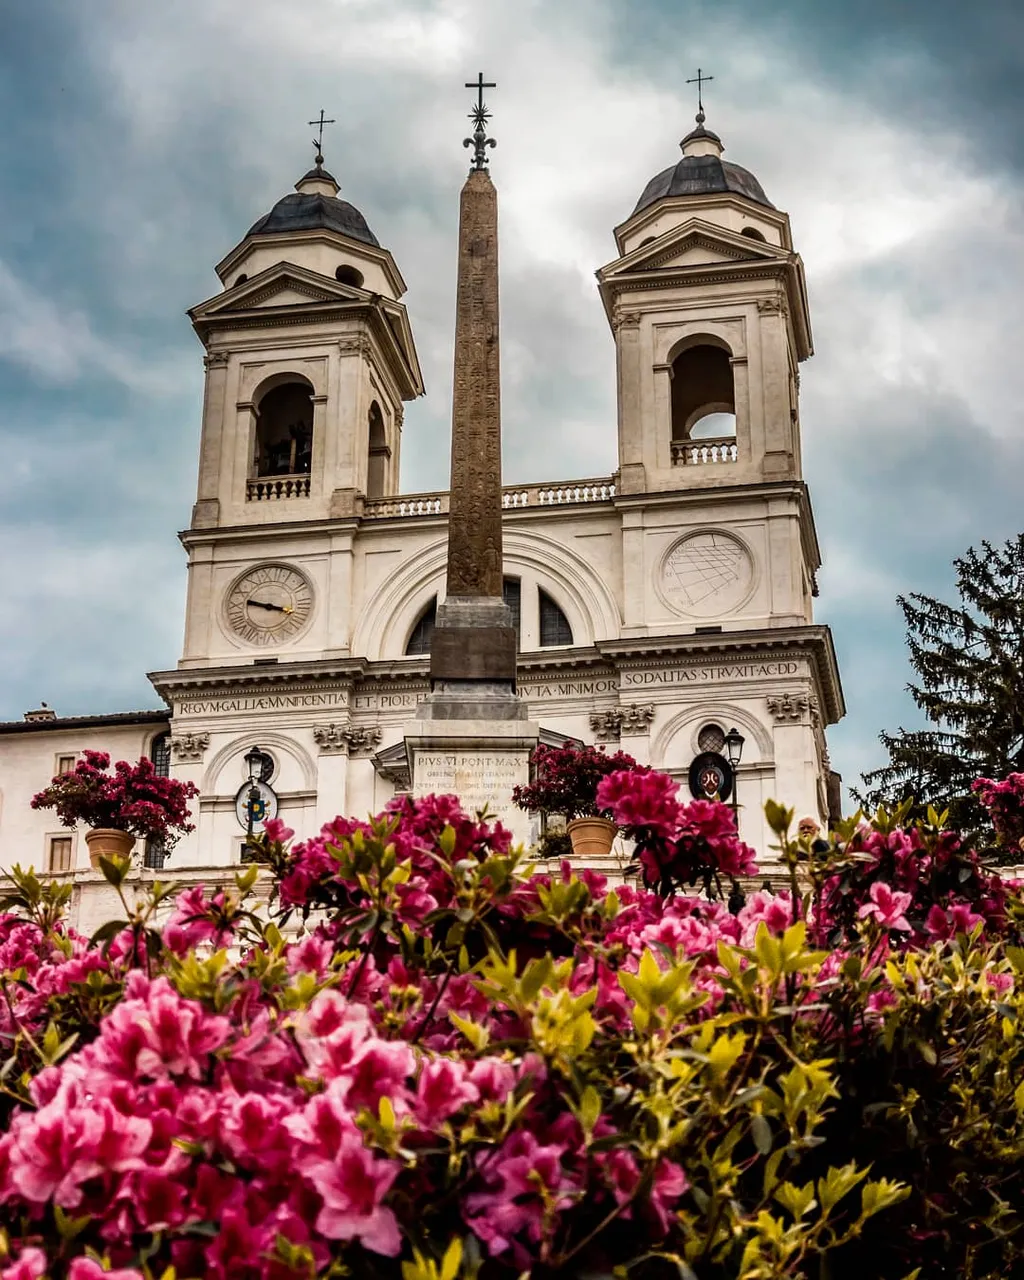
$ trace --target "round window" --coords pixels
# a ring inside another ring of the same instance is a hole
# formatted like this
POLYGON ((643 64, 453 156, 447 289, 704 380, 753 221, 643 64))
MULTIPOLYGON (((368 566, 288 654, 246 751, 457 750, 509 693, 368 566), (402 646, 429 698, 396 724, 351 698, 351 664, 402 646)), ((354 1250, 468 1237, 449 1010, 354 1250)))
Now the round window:
POLYGON ((698 747, 701 752, 721 752, 725 741, 725 734, 721 727, 716 724, 707 724, 700 730, 697 739, 698 747))

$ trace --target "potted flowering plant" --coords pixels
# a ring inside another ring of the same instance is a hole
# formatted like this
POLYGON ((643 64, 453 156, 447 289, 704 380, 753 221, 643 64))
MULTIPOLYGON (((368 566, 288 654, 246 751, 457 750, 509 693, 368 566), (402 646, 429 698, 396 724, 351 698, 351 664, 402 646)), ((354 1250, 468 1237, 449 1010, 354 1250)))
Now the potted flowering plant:
POLYGON ((31 807, 35 809, 54 809, 63 826, 72 827, 81 822, 90 828, 85 837, 93 866, 98 865, 100 857, 129 854, 137 838, 158 841, 167 849, 184 834, 194 830, 187 801, 199 794, 195 784, 159 775, 152 761, 142 757, 135 765, 119 760, 110 773, 110 755, 104 752, 87 750, 71 772, 54 777, 49 786, 33 797, 31 807))
POLYGON ((581 856, 597 856, 609 853, 618 828, 609 811, 598 804, 597 793, 602 779, 613 773, 625 770, 647 772, 646 767, 638 765, 634 758, 621 751, 610 754, 591 746, 565 745, 553 748, 540 743, 531 754, 532 783, 513 789, 512 801, 522 810, 564 815, 574 854, 581 856))

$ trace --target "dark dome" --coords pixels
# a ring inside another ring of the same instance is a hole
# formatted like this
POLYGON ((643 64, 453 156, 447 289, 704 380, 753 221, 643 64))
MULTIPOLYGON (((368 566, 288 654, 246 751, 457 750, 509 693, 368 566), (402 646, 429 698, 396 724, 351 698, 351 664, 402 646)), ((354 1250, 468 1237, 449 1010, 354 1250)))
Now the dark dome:
POLYGON ((714 155, 684 155, 677 164, 662 171, 647 184, 631 216, 665 197, 715 194, 731 192, 773 209, 757 178, 746 169, 714 155))
MULTIPOLYGON (((284 197, 249 229, 248 235, 275 234, 317 229, 331 230, 376 247, 380 244, 369 228, 363 216, 352 204, 334 197, 321 194, 297 192, 284 197)), ((306 178, 319 178, 324 175, 311 171, 306 178)))

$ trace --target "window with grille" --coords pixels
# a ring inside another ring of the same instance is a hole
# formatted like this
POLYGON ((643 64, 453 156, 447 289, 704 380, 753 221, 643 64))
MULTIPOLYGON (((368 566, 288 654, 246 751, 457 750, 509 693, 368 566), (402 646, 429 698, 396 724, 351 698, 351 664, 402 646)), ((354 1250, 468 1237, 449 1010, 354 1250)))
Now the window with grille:
POLYGON ((568 645, 573 645, 573 637, 571 627, 565 615, 558 605, 544 590, 540 588, 539 593, 540 634, 540 646, 545 647, 568 645))
POLYGON ((721 727, 716 724, 707 724, 700 730, 697 741, 699 750, 703 752, 721 752, 725 742, 725 734, 721 727))
POLYGON ((519 579, 511 578, 504 578, 502 586, 503 601, 510 610, 512 617, 512 623, 516 633, 517 649, 520 649, 521 625, 521 583, 519 579))
MULTIPOLYGON (((149 755, 158 776, 169 777, 171 758, 170 732, 164 732, 157 736, 151 744, 149 755)), ((161 869, 166 861, 167 853, 162 843, 155 840, 147 840, 143 851, 143 863, 146 868, 161 869)))
POLYGON ((77 762, 77 755, 72 753, 70 754, 61 754, 56 757, 56 766, 55 773, 58 775, 65 775, 73 772, 77 762))
POLYGON ((72 867, 72 858, 73 836, 49 836, 48 845, 48 870, 53 873, 70 871, 72 867))
POLYGON ((421 615, 413 629, 405 648, 406 655, 429 654, 431 637, 436 623, 437 601, 436 596, 421 615))
POLYGON ((154 739, 150 749, 150 758, 154 765, 157 775, 164 777, 169 776, 171 759, 170 732, 164 732, 154 739))

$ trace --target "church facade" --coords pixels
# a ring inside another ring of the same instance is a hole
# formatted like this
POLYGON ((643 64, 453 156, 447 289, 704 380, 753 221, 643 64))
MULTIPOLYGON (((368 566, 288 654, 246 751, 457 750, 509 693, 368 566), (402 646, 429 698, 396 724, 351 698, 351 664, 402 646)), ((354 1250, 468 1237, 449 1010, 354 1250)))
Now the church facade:
MULTIPOLYGON (((0 728, 0 863, 52 864, 60 829, 28 808, 28 797, 86 746, 155 758, 174 775, 197 783, 196 832, 174 849, 171 867, 203 869, 237 864, 245 838, 237 801, 250 776, 245 756, 256 745, 265 757, 262 778, 289 826, 305 837, 337 813, 373 813, 410 784, 405 735, 429 689, 429 637, 446 582, 447 493, 401 494, 399 480, 403 408, 424 390, 401 272, 319 161, 217 266, 220 290, 189 313, 206 355, 197 499, 182 541, 189 564, 183 652, 176 668, 150 675, 167 710, 71 721, 44 711, 0 728)), ((678 162, 651 180, 630 217, 615 230, 616 256, 597 272, 598 288, 614 338, 618 393, 618 466, 615 473, 504 486, 502 501, 504 594, 518 633, 518 691, 547 739, 599 742, 686 779, 692 760, 736 729, 744 739, 736 795, 742 838, 768 853, 762 803, 771 796, 827 822, 837 803, 824 731, 845 712, 830 631, 812 619, 820 554, 801 464, 798 366, 813 353, 806 284, 787 215, 771 205, 753 174, 722 159, 722 143, 699 119, 678 162)), ((85 846, 76 832, 54 870, 87 866, 85 846)))

